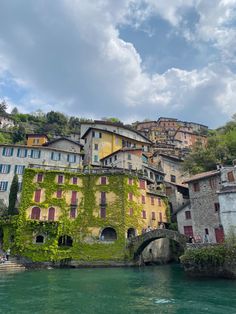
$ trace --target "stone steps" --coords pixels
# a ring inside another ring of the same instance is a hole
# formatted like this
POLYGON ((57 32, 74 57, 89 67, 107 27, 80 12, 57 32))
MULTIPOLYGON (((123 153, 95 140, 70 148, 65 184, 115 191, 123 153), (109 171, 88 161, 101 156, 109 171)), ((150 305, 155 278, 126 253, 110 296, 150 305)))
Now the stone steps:
POLYGON ((4 263, 0 263, 0 273, 4 272, 15 271, 23 271, 25 270, 25 266, 23 266, 23 265, 13 261, 5 261, 4 263))

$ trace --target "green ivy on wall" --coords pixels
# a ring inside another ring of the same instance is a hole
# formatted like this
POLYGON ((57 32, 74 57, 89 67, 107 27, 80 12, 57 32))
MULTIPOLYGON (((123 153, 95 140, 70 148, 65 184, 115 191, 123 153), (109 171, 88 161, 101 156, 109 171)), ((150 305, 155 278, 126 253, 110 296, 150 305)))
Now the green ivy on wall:
POLYGON ((134 198, 140 195, 138 184, 138 178, 133 176, 133 185, 128 185, 128 176, 123 174, 110 174, 106 175, 110 184, 104 185, 99 184, 100 175, 94 174, 74 174, 70 172, 46 171, 35 169, 26 169, 24 176, 19 212, 14 228, 7 226, 4 239, 5 247, 11 246, 13 253, 30 258, 33 261, 56 261, 66 259, 72 259, 84 261, 96 261, 115 260, 120 261, 128 258, 126 247, 126 233, 129 228, 133 228, 141 232, 143 226, 141 216, 142 206, 133 201, 128 201, 128 193, 133 193, 134 198), (26 210, 36 205, 42 209, 56 206, 60 207, 61 213, 59 220, 54 222, 32 220, 26 217, 26 210), (59 199, 55 198, 55 192, 60 188, 63 192, 63 196, 70 191, 75 191, 80 192, 81 197, 79 201, 77 218, 73 219, 69 218, 70 205, 67 204, 65 198, 59 199), (91 236, 90 228, 98 228, 101 230, 106 227, 111 227, 115 229, 117 234, 117 240, 113 242, 102 242, 97 238, 91 236), (106 205, 106 218, 100 218, 100 206, 96 201, 96 192, 112 192, 115 196, 114 200, 106 205), (58 241, 59 237, 64 235, 72 236, 73 242, 73 246, 66 249, 58 246, 58 241), (45 199, 39 204, 33 200, 34 191, 39 188, 45 191, 45 199), (42 245, 34 243, 35 235, 45 235, 45 241, 42 245), (83 182, 79 186, 71 183, 71 179, 75 176, 83 182), (63 184, 57 184, 56 177, 60 174, 64 174, 64 180, 63 184), (35 178, 38 172, 43 173, 43 182, 36 182, 35 178), (129 208, 133 208, 133 215, 129 216, 129 208), (14 236, 14 242, 10 243, 10 234, 14 236))

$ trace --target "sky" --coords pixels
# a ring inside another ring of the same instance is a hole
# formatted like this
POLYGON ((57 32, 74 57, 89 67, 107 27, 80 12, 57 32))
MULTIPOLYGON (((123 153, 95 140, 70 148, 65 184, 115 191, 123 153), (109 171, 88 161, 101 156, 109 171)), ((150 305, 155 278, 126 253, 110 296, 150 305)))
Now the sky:
POLYGON ((74 0, 59 0, 55 1, 41 0, 0 0, 0 99, 5 99, 9 106, 9 111, 16 106, 20 112, 30 113, 39 109, 45 112, 52 110, 62 112, 70 116, 86 117, 94 119, 105 117, 116 117, 127 123, 147 119, 156 120, 161 116, 178 118, 182 120, 197 122, 207 125, 212 128, 222 125, 232 117, 236 110, 236 0, 74 0))

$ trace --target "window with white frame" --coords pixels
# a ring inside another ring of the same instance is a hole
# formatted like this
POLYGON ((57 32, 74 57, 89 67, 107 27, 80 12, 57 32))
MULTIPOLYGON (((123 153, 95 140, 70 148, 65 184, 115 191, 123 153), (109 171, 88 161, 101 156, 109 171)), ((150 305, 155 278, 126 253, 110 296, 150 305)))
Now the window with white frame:
POLYGON ((5 147, 3 149, 3 156, 7 156, 8 157, 13 155, 13 148, 5 147))
POLYGON ((9 173, 10 171, 11 165, 5 164, 1 164, 0 167, 0 173, 5 174, 9 173))
POLYGON ((38 150, 32 149, 31 152, 31 158, 38 159, 40 158, 40 151, 38 150))
POLYGON ((61 156, 62 155, 58 152, 52 152, 51 155, 51 160, 58 161, 60 160, 61 156))
POLYGON ((28 157, 27 156, 27 149, 18 148, 17 155, 17 157, 24 158, 28 157))
POLYGON ((8 181, 0 181, 0 191, 7 191, 8 181))
POLYGON ((72 154, 68 154, 67 157, 68 162, 73 163, 77 162, 76 161, 76 155, 72 154))
POLYGON ((21 165, 16 165, 15 168, 15 174, 22 175, 24 171, 25 166, 21 165))

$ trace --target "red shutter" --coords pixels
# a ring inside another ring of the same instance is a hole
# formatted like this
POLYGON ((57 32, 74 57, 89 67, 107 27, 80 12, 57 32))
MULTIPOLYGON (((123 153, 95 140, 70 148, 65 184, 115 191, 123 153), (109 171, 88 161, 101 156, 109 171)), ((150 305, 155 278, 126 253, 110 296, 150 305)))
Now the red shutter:
POLYGON ((51 207, 52 208, 49 208, 48 216, 48 220, 50 221, 54 221, 55 219, 55 208, 51 207))
POLYGON ((193 231, 192 226, 184 226, 184 233, 185 235, 191 237, 189 236, 193 237, 193 231))
POLYGON ((43 174, 38 174, 37 177, 37 182, 42 182, 43 178, 43 174))
POLYGON ((152 220, 155 220, 156 218, 155 212, 152 212, 152 220))
POLYGON ((159 221, 162 222, 162 213, 160 211, 159 216, 159 221))
POLYGON ((144 209, 142 212, 142 218, 145 219, 146 219, 146 211, 144 209))
POLYGON ((34 201, 36 202, 40 202, 41 190, 39 189, 40 190, 36 190, 35 193, 34 201))
POLYGON ((77 191, 72 191, 71 203, 72 205, 76 205, 77 203, 77 191))
POLYGON ((74 218, 72 219, 76 218, 76 208, 71 208, 70 211, 70 218, 74 218))
POLYGON ((141 180, 139 181, 140 187, 141 189, 145 189, 145 180, 141 180))
POLYGON ((130 216, 133 216, 133 208, 130 208, 129 212, 130 216))
POLYGON ((72 182, 73 184, 77 184, 77 177, 73 177, 72 182))
POLYGON ((62 196, 62 190, 57 190, 57 198, 61 198, 62 196))
POLYGON ((106 208, 105 207, 101 207, 100 210, 100 217, 102 218, 106 218, 106 208))
POLYGON ((132 201, 133 199, 133 194, 131 193, 129 193, 129 201, 132 201))
POLYGON ((223 228, 216 228, 215 231, 216 242, 219 243, 223 243, 224 241, 224 233, 223 228))
POLYGON ((128 184, 131 185, 132 185, 133 181, 133 179, 131 178, 128 179, 128 184))
POLYGON ((101 204, 104 205, 106 204, 106 192, 101 192, 101 204))
POLYGON ((142 204, 145 204, 145 196, 142 195, 142 204))
POLYGON ((161 206, 161 200, 162 199, 158 198, 158 205, 161 206))
POLYGON ((108 178, 104 177, 101 177, 101 184, 106 185, 106 179, 108 178))
POLYGON ((154 198, 155 197, 151 196, 151 205, 154 205, 154 198))
POLYGON ((39 207, 33 207, 31 213, 31 219, 39 220, 40 218, 40 213, 41 211, 39 207))
POLYGON ((58 175, 58 183, 61 184, 63 183, 63 175, 58 175))

